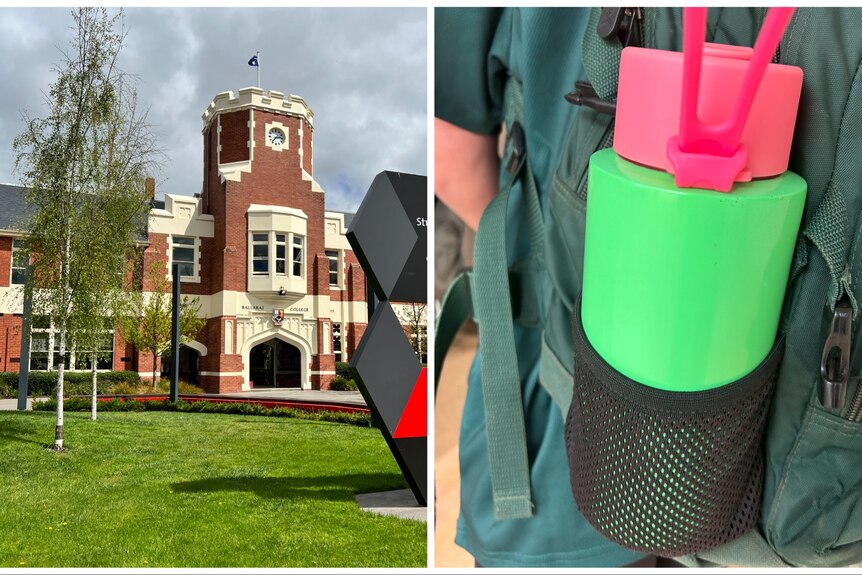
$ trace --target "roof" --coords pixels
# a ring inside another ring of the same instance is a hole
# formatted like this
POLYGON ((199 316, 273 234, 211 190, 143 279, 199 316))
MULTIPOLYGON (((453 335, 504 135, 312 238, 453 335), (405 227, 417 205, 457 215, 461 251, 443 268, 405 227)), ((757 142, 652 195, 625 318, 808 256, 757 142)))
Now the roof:
POLYGON ((344 219, 344 225, 346 230, 349 227, 356 213, 349 212, 345 212, 336 210, 331 210, 327 209, 326 211, 328 212, 342 214, 344 219))
MULTIPOLYGON (((27 206, 25 196, 26 187, 9 184, 0 184, 0 230, 12 230, 26 232, 28 228, 28 223, 30 216, 34 213, 35 209, 27 206)), ((147 241, 148 235, 145 228, 137 231, 135 239, 138 241, 147 241)))
MULTIPOLYGON (((33 210, 28 208, 25 201, 24 193, 26 188, 10 184, 0 184, 0 230, 25 230, 27 221, 33 210)), ((345 229, 349 227, 355 213, 327 210, 336 213, 343 214, 345 229)), ((164 200, 152 200, 151 208, 164 209, 164 200)), ((141 229, 141 234, 136 239, 146 242, 147 236, 145 231, 141 229)))
POLYGON ((32 209, 28 209, 26 203, 24 194, 25 188, 20 186, 9 184, 0 184, 0 229, 9 230, 22 230, 26 229, 26 223, 32 213, 32 209))

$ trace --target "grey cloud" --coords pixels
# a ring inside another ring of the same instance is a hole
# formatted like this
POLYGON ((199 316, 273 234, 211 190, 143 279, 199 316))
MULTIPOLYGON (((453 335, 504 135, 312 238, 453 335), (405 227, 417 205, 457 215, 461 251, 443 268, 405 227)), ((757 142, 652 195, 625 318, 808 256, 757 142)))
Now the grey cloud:
MULTIPOLYGON (((138 77, 141 104, 146 107, 169 159, 159 177, 159 192, 191 194, 200 190, 202 167, 201 113, 218 92, 255 85, 255 69, 245 62, 260 49, 262 87, 305 97, 315 113, 314 176, 327 192, 327 208, 354 211, 375 174, 384 169, 426 174, 426 10, 422 9, 272 9, 197 8, 187 9, 137 8, 126 10, 127 44, 121 59, 122 69, 138 77)), ((0 69, 7 89, 0 92, 0 182, 13 182, 11 140, 21 130, 20 111, 26 107, 34 115, 44 114, 42 93, 53 79, 52 67, 60 58, 55 46, 67 46, 71 21, 68 9, 0 9, 0 69)))

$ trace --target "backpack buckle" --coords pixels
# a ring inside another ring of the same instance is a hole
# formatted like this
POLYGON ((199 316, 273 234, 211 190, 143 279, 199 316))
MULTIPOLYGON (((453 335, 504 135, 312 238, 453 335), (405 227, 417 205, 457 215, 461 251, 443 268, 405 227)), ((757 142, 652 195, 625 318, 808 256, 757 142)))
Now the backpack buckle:
POLYGON ((526 152, 526 145, 525 134, 520 122, 515 121, 510 128, 508 138, 511 148, 509 161, 507 165, 507 170, 510 175, 514 176, 521 165, 521 161, 526 152))
POLYGON ((641 46, 642 40, 638 24, 643 18, 643 14, 640 8, 634 7, 614 7, 601 9, 596 32, 602 38, 608 40, 618 39, 624 48, 630 45, 641 46))
POLYGON ((824 347, 821 362, 821 383, 819 391, 820 402, 826 409, 837 410, 843 409, 845 404, 849 377, 849 370, 853 311, 849 298, 845 295, 837 302, 832 318, 829 332, 824 347))

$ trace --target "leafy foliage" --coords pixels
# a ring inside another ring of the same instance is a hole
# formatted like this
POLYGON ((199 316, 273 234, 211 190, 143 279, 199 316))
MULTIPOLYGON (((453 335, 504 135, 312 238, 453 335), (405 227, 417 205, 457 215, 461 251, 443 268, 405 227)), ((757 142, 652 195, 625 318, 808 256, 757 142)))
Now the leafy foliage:
POLYGON ((330 383, 329 389, 335 391, 356 391, 358 388, 356 382, 352 379, 345 378, 340 376, 336 375, 330 383))
POLYGON ((127 383, 122 383, 111 386, 108 390, 108 394, 115 395, 134 395, 138 393, 138 388, 127 383))
MULTIPOLYGON (((55 395, 57 386, 57 373, 48 371, 30 371, 28 375, 28 395, 34 397, 55 395)), ((112 386, 122 384, 137 388, 141 383, 139 375, 132 371, 98 372, 98 394, 108 394, 112 386)), ((65 372, 66 385, 63 392, 68 396, 79 395, 90 395, 92 391, 91 386, 91 374, 87 372, 65 372)), ((17 397, 18 380, 19 374, 15 372, 0 372, 0 397, 17 397)))
POLYGON ((425 363, 425 358, 427 355, 427 306, 423 303, 405 303, 399 305, 396 309, 396 314, 404 327, 407 336, 415 353, 422 363, 425 363))
MULTIPOLYGON (((170 350, 171 338, 172 311, 171 307, 172 299, 166 277, 161 266, 155 263, 149 271, 152 288, 148 294, 137 292, 130 294, 126 309, 121 313, 117 314, 119 327, 127 342, 132 343, 141 353, 150 353, 153 361, 153 387, 157 387, 158 379, 156 368, 157 356, 163 356, 170 350)), ((201 306, 197 297, 191 298, 184 296, 180 304, 180 335, 181 343, 186 343, 195 338, 206 323, 206 317, 199 316, 201 306)))
POLYGON ((354 376, 353 368, 351 368, 349 363, 345 362, 336 362, 336 375, 343 378, 348 379, 352 379, 354 376))
MULTIPOLYGON (((178 394, 197 395, 204 394, 205 392, 202 388, 181 379, 178 381, 178 394)), ((168 393, 170 390, 170 380, 166 378, 161 378, 158 383, 157 388, 160 392, 168 393)))

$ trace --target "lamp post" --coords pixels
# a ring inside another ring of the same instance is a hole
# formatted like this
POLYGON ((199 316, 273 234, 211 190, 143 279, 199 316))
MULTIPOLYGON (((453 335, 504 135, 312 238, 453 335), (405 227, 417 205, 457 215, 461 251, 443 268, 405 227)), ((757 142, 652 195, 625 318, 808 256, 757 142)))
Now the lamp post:
MULTIPOLYGON (((25 290, 24 297, 21 342, 19 357, 19 377, 17 409, 24 412, 27 408, 28 384, 30 358, 30 335, 32 308, 32 299, 29 292, 25 290)), ((28 261, 26 268, 26 274, 29 279, 30 273, 30 265, 28 261)))
POLYGON ((180 291, 181 275, 178 263, 173 263, 172 268, 172 315, 171 348, 171 368, 170 401, 174 403, 178 401, 179 359, 180 329, 180 291))

